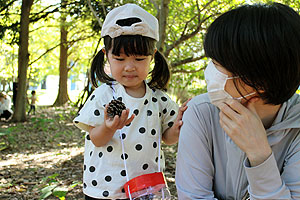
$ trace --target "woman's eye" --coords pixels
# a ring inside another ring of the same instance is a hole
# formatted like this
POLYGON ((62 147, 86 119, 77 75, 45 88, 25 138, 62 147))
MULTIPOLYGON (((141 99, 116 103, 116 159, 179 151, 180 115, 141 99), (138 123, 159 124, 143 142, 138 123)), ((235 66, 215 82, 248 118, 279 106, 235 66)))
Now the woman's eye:
POLYGON ((145 58, 136 58, 137 61, 141 61, 145 60, 145 58))
POLYGON ((118 61, 123 61, 125 59, 121 58, 114 58, 118 61))

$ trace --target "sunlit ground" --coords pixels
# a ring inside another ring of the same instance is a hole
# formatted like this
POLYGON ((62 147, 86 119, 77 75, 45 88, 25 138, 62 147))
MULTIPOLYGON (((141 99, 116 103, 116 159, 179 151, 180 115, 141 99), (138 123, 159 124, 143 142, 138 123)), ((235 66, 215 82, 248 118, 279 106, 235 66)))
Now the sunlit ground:
MULTIPOLYGON (((37 105, 43 106, 48 105, 52 105, 55 101, 57 97, 58 91, 56 90, 38 90, 36 91, 38 99, 37 105)), ((72 102, 76 102, 81 91, 73 90, 72 91, 68 91, 68 93, 69 97, 72 102)), ((29 92, 28 97, 32 96, 31 95, 29 92)))
MULTIPOLYGON (((56 149, 54 150, 41 153, 37 153, 31 154, 21 153, 7 154, 5 159, 1 160, 0 161, 0 170, 1 170, 6 166, 13 166, 19 168, 20 170, 25 169, 31 166, 41 167, 46 168, 52 168, 55 164, 63 162, 70 159, 83 153, 84 148, 82 147, 68 147, 70 148, 56 149)), ((63 145, 65 144, 60 144, 63 145)))

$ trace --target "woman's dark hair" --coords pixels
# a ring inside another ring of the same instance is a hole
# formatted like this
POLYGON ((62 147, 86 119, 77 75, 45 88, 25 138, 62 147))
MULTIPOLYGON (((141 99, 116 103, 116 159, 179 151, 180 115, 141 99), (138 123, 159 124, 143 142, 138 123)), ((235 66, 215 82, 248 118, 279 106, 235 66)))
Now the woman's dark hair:
POLYGON ((295 92, 299 86, 300 82, 300 16, 290 7, 277 3, 264 4, 245 5, 225 13, 215 20, 208 29, 204 43, 205 52, 207 57, 214 59, 235 76, 239 76, 244 83, 254 88, 266 103, 276 105, 281 104, 290 98, 295 92))
MULTIPOLYGON (((128 56, 133 55, 142 55, 146 56, 153 55, 155 51, 154 60, 155 62, 153 70, 150 72, 151 78, 148 84, 150 88, 155 89, 159 89, 166 90, 170 77, 170 73, 168 64, 165 58, 161 53, 157 51, 155 53, 156 45, 156 40, 151 38, 139 35, 122 35, 112 39, 111 37, 107 36, 104 37, 104 41, 105 51, 108 52, 112 49, 112 54, 119 56, 122 49, 124 49, 124 53, 128 56)), ((101 49, 94 58, 92 62, 91 71, 90 70, 91 77, 91 81, 94 87, 98 87, 98 81, 105 83, 111 84, 112 81, 116 81, 114 79, 106 74, 104 70, 105 60, 105 55, 101 49)), ((117 24, 121 26, 129 26, 134 23, 142 21, 137 18, 130 18, 128 19, 118 20, 117 24)))

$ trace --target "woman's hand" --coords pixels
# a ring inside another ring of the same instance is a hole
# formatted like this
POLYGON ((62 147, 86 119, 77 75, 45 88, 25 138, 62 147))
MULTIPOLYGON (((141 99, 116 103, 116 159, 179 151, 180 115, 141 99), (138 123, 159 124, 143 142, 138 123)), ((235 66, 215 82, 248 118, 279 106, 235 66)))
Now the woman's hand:
POLYGON ((268 142, 266 132, 262 122, 255 109, 254 104, 257 100, 257 98, 251 98, 246 107, 236 100, 229 100, 219 106, 220 110, 220 124, 227 134, 235 143, 241 150, 245 152, 250 162, 251 166, 256 166, 260 164, 266 160, 270 156, 272 152, 271 148, 268 142))

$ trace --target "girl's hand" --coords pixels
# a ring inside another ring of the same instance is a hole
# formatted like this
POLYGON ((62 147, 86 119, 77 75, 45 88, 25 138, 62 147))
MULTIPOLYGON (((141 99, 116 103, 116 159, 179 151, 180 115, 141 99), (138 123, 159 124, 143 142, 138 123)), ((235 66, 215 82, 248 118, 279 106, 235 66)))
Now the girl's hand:
POLYGON ((178 114, 175 121, 173 126, 178 133, 178 137, 179 136, 179 132, 181 127, 183 123, 182 118, 184 113, 188 107, 187 104, 191 99, 190 97, 187 101, 182 104, 178 111, 178 114))
POLYGON ((268 142, 266 132, 262 122, 258 115, 254 106, 254 102, 257 101, 257 98, 252 98, 248 103, 246 107, 237 101, 232 99, 227 101, 220 105, 220 124, 221 126, 227 134, 235 143, 241 150, 245 152, 250 162, 251 166, 256 166, 260 164, 266 160, 270 156, 272 152, 271 148, 268 142))
POLYGON ((133 113, 130 118, 128 118, 129 114, 129 109, 123 110, 121 115, 120 117, 117 115, 112 118, 108 117, 107 111, 108 105, 109 104, 107 104, 104 111, 104 120, 105 126, 109 129, 111 129, 114 133, 117 129, 121 129, 126 125, 130 124, 133 120, 135 116, 133 113))
POLYGON ((172 127, 166 130, 163 134, 163 141, 167 144, 176 144, 174 143, 178 142, 179 137, 180 129, 183 123, 182 119, 183 115, 187 108, 187 104, 191 99, 191 98, 184 102, 180 108, 179 108, 177 117, 176 118, 172 127))

